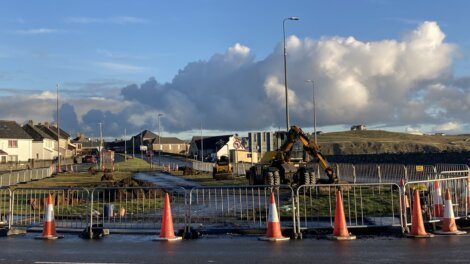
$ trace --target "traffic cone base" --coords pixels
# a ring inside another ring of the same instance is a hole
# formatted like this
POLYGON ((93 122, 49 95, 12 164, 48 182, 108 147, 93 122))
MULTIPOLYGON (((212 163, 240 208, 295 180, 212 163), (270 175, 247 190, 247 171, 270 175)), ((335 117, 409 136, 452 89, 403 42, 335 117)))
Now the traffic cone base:
POLYGON ((344 241, 345 240, 355 240, 357 236, 349 234, 349 236, 341 236, 327 235, 327 239, 330 240, 344 241))
POLYGON ((468 233, 465 231, 461 231, 459 230, 455 231, 451 231, 447 232, 447 231, 438 230, 438 231, 433 232, 438 235, 463 235, 468 233))
POLYGON ((276 242, 283 241, 287 241, 291 239, 288 237, 275 237, 277 238, 271 237, 259 237, 259 240, 264 241, 276 242))
POLYGON ((165 241, 172 242, 182 240, 182 237, 180 237, 176 236, 172 238, 158 237, 152 240, 157 241, 165 241))
POLYGON ((39 236, 35 237, 35 239, 42 240, 55 240, 60 239, 65 237, 63 236, 39 236))

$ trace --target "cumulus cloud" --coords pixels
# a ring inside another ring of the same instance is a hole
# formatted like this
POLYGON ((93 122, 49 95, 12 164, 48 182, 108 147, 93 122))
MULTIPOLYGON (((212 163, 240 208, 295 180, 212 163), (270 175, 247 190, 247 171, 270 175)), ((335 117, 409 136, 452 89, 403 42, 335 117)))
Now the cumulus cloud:
MULTIPOLYGON (((457 47, 445 41, 445 35, 436 22, 424 22, 399 40, 360 41, 352 37, 323 37, 319 39, 307 38, 303 39, 293 36, 287 37, 289 96, 291 123, 304 127, 312 125, 312 86, 304 81, 312 78, 315 82, 318 122, 319 126, 343 124, 347 125, 359 123, 412 127, 423 125, 434 125, 436 129, 465 130, 470 122, 470 77, 453 77, 452 64, 457 52, 457 47)), ((198 127, 202 120, 206 129, 230 131, 242 131, 284 127, 285 96, 282 48, 282 42, 265 58, 255 61, 255 56, 249 47, 237 43, 224 52, 215 54, 207 60, 191 62, 181 69, 169 83, 160 83, 153 77, 140 85, 134 84, 128 85, 120 90, 120 98, 112 98, 105 110, 94 100, 97 105, 80 108, 79 104, 74 104, 79 124, 91 130, 99 120, 109 123, 108 133, 119 136, 124 127, 153 127, 155 112, 164 113, 162 125, 166 131, 173 132, 189 131, 198 127), (109 105, 119 101, 120 107, 113 108, 109 105)))
POLYGON ((15 33, 23 35, 33 35, 48 34, 60 32, 56 29, 46 28, 32 28, 34 29, 30 29, 16 30, 15 33))

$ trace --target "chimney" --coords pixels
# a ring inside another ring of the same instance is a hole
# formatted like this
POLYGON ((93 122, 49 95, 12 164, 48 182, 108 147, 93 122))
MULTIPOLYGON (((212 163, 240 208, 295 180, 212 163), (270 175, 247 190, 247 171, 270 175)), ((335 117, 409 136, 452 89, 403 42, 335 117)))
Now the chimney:
POLYGON ((28 123, 28 125, 33 126, 34 126, 34 124, 33 120, 29 120, 28 123))
POLYGON ((49 128, 49 122, 44 122, 44 126, 48 128, 49 128))

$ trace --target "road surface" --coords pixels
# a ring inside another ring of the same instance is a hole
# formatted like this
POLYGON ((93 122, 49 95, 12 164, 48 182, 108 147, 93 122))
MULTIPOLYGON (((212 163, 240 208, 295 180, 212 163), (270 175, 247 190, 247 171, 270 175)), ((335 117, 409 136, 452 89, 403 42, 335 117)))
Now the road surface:
POLYGON ((431 239, 416 240, 403 238, 368 238, 351 241, 335 241, 308 239, 276 243, 258 241, 256 237, 242 237, 204 238, 197 240, 185 240, 174 243, 165 243, 152 241, 153 236, 126 236, 112 235, 102 240, 93 241, 80 239, 75 236, 67 236, 63 239, 54 241, 33 240, 34 234, 30 234, 26 236, 0 239, 1 254, 0 263, 141 263, 362 263, 366 262, 375 263, 444 263, 448 262, 467 263, 470 256, 468 249, 470 245, 470 237, 438 237, 431 239))

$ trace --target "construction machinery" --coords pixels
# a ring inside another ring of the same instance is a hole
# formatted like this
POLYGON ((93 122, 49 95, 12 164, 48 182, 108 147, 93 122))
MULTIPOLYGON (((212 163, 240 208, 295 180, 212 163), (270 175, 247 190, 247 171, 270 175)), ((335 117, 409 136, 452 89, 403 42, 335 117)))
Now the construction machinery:
POLYGON ((292 126, 290 130, 286 133, 287 138, 280 148, 275 151, 270 151, 266 152, 259 163, 251 167, 246 173, 246 177, 249 181, 250 185, 278 185, 282 184, 299 185, 321 183, 337 183, 338 180, 335 172, 321 153, 319 147, 316 142, 310 141, 301 129, 296 126, 292 126), (293 147, 296 142, 300 142, 303 146, 303 150, 313 159, 309 162, 305 161, 305 158, 297 162, 291 160, 292 151, 293 147), (316 161, 325 172, 328 179, 317 179, 315 176, 315 164, 311 161, 316 161))
POLYGON ((233 177, 233 171, 232 166, 230 163, 229 157, 225 156, 220 156, 222 157, 218 158, 213 169, 213 177, 215 180, 232 179, 233 177))

